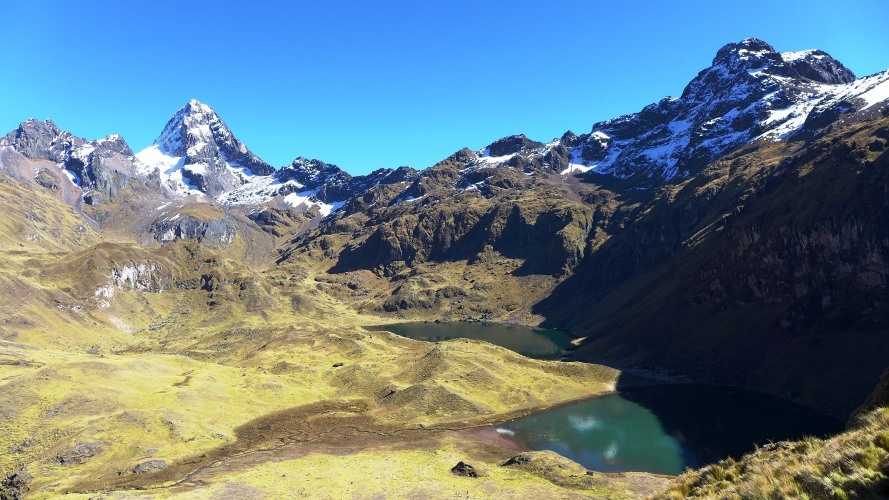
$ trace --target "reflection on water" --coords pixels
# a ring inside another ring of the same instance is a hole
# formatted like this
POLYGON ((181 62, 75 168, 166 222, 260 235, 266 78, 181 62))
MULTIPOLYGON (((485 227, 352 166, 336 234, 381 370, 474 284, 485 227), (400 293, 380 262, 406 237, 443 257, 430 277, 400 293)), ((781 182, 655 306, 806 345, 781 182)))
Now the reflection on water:
POLYGON ((539 359, 558 359, 569 348, 572 337, 564 332, 523 326, 489 323, 430 323, 416 322, 370 327, 366 327, 371 330, 382 330, 389 331, 401 336, 424 341, 442 341, 457 338, 467 338, 481 340, 510 349, 523 355, 539 359))
POLYGON ((636 389, 566 405, 495 426, 497 432, 513 441, 522 448, 532 450, 552 450, 597 471, 644 471, 668 474, 678 474, 688 467, 699 467, 729 456, 737 457, 766 442, 800 438, 805 435, 824 436, 842 430, 842 423, 778 399, 731 389, 694 385, 672 385, 636 389))

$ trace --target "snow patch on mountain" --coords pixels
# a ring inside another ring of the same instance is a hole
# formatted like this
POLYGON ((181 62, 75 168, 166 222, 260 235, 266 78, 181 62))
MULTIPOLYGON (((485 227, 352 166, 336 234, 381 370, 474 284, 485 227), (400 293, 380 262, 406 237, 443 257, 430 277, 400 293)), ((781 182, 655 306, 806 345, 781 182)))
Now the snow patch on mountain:
POLYGON ((882 103, 889 99, 889 71, 885 71, 859 80, 850 85, 850 93, 864 100, 866 104, 863 109, 869 108, 877 104, 882 103))
POLYGON ((820 59, 825 56, 818 54, 816 50, 811 49, 809 50, 800 51, 794 52, 784 52, 780 53, 781 58, 786 62, 792 62, 805 59, 808 57, 814 57, 820 59))
POLYGON ((78 187, 82 187, 82 181, 80 177, 74 172, 70 170, 64 169, 63 168, 62 172, 74 185, 78 187))
POLYGON ((560 175, 567 175, 577 173, 584 173, 588 172, 594 168, 594 166, 586 166, 582 164, 578 163, 570 163, 568 167, 560 172, 560 175))
POLYGON ((467 169, 520 164, 509 157, 491 156, 491 148, 498 144, 500 149, 522 146, 522 168, 536 161, 540 165, 559 165, 558 172, 563 175, 591 172, 622 178, 648 179, 645 184, 654 186, 677 177, 685 177, 734 148, 758 139, 781 140, 804 129, 810 123, 817 128, 817 120, 810 121, 810 117, 833 107, 840 113, 859 112, 889 100, 889 71, 858 80, 840 63, 821 50, 778 53, 769 45, 757 39, 746 39, 739 43, 729 44, 719 50, 710 67, 703 70, 689 83, 680 97, 669 97, 638 112, 595 124, 591 133, 578 137, 569 133, 564 136, 561 143, 569 152, 558 161, 544 157, 560 145, 547 144, 547 148, 530 150, 523 135, 501 139, 482 151, 480 159, 467 162, 467 169))
POLYGON ((151 175, 155 170, 159 172, 162 183, 171 189, 174 193, 182 196, 195 195, 202 195, 203 193, 199 188, 189 183, 187 179, 183 177, 182 171, 186 168, 192 168, 196 165, 185 165, 186 158, 182 156, 173 156, 164 152, 159 145, 155 144, 141 151, 135 155, 139 162, 139 173, 146 176, 151 175))
POLYGON ((474 167, 479 168, 492 168, 504 165, 511 159, 516 156, 516 153, 500 156, 480 156, 474 164, 474 167))
POLYGON ((282 201, 286 204, 294 208, 304 207, 308 209, 314 206, 318 207, 320 215, 326 217, 343 206, 345 202, 325 203, 313 199, 315 194, 312 190, 300 193, 291 193, 285 196, 282 201))
POLYGON ((259 205, 267 202, 278 196, 285 195, 305 187, 301 184, 292 180, 282 182, 274 176, 254 176, 249 182, 233 190, 225 192, 216 199, 224 205, 259 205))

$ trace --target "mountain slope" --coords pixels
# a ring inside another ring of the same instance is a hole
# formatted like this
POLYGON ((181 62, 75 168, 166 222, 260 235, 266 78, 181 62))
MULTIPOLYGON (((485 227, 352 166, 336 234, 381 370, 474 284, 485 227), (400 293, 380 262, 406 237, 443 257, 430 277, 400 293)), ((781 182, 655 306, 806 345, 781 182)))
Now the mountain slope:
POLYGON ((656 198, 605 229, 613 236, 577 266, 576 272, 534 309, 551 323, 588 337, 577 356, 629 366, 640 366, 722 384, 740 384, 813 406, 841 417, 847 416, 876 384, 889 358, 889 287, 889 248, 884 220, 889 216, 889 117, 849 125, 809 142, 756 143, 709 165, 698 177, 664 188, 656 198))

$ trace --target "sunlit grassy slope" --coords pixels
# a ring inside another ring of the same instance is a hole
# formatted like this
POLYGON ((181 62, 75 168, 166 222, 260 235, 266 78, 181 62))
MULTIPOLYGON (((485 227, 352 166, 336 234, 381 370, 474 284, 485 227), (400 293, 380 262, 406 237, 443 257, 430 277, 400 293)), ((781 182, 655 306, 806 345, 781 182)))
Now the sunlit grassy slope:
POLYGON ((765 447, 737 461, 727 460, 681 475, 666 491, 656 497, 665 499, 696 498, 794 498, 809 499, 886 498, 889 494, 889 409, 881 408, 863 416, 847 432, 825 440, 811 439, 795 442, 784 442, 765 447))

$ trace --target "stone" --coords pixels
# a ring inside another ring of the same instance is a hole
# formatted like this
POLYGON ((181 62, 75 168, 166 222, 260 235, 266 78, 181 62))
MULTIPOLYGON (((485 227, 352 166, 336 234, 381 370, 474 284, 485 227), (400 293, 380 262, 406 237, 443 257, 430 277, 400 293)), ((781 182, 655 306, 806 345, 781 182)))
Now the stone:
POLYGON ((464 477, 478 477, 478 474, 474 467, 462 461, 460 461, 450 470, 453 475, 464 477))
POLYGON ((93 457, 101 453, 102 449, 97 443, 80 443, 76 445, 64 455, 58 454, 55 459, 62 465, 65 466, 80 464, 93 457))
POLYGON ((8 474, 5 477, 0 483, 0 498, 4 499, 15 500, 23 499, 29 490, 29 484, 33 479, 24 466, 16 472, 8 474))
POLYGON ((155 459, 144 462, 137 465, 133 468, 132 472, 136 474, 143 474, 155 472, 162 470, 168 467, 168 464, 163 460, 159 460, 155 459))
POLYGON ((502 466, 523 465, 528 464, 531 460, 531 455, 526 453, 521 453, 514 456, 502 464, 502 466))

